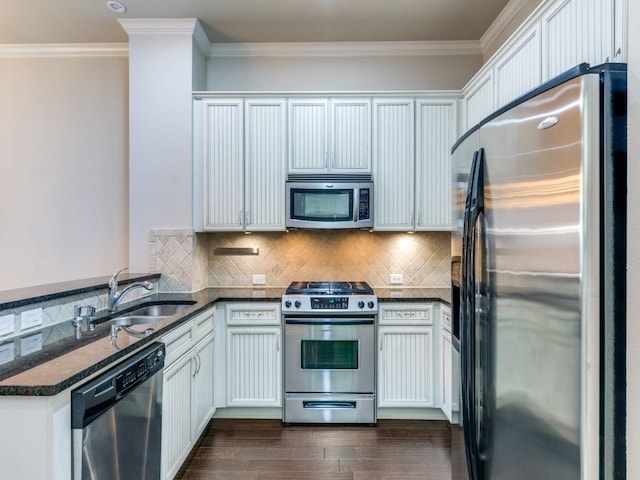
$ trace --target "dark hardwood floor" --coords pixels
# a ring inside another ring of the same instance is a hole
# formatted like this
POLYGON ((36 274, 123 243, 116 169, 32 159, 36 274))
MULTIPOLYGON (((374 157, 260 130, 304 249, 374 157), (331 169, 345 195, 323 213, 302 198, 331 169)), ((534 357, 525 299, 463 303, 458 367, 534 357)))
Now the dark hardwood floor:
POLYGON ((451 480, 451 461, 450 456, 451 436, 447 421, 413 421, 379 420, 377 426, 297 425, 284 427, 279 420, 247 420, 213 419, 178 475, 176 479, 274 480, 451 480))

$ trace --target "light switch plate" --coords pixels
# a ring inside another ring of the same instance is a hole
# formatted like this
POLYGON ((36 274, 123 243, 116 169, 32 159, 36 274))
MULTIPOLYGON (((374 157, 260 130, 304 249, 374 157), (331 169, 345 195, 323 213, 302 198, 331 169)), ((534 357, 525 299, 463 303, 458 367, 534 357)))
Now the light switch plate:
POLYGON ((403 284, 403 274, 399 274, 395 273, 397 274, 390 274, 390 284, 395 285, 399 285, 403 284))
POLYGON ((262 274, 253 274, 253 280, 252 278, 253 285, 265 285, 266 281, 266 275, 262 274))
POLYGON ((37 326, 42 324, 43 312, 42 306, 38 308, 22 312, 21 315, 21 329, 26 329, 37 326))
POLYGON ((8 314, 0 317, 0 336, 2 336, 14 333, 15 329, 15 314, 8 314))
POLYGON ((42 333, 37 333, 21 339, 21 355, 25 356, 34 352, 42 350, 43 343, 42 338, 42 333))
POLYGON ((2 365, 11 362, 15 359, 15 347, 13 341, 4 344, 0 346, 0 365, 2 365))

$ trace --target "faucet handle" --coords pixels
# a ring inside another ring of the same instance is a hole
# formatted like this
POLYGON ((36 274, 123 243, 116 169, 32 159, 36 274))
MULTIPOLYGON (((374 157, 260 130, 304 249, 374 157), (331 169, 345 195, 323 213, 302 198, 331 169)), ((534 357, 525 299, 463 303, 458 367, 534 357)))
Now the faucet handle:
POLYGON ((96 307, 91 305, 81 306, 83 305, 74 305, 74 316, 76 320, 81 320, 86 319, 91 320, 95 318, 96 307))
POLYGON ((129 269, 126 267, 114 273, 111 278, 109 282, 109 287, 117 286, 118 282, 118 278, 119 274, 129 269))

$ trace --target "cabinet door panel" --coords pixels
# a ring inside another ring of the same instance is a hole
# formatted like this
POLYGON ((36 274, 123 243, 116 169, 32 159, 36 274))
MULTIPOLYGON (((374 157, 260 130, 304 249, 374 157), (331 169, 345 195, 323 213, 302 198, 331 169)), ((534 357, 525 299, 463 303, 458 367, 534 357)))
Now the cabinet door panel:
POLYGON ((371 103, 369 99, 332 99, 331 134, 332 138, 331 161, 330 169, 335 173, 356 172, 366 172, 371 170, 371 103))
POLYGON ((197 373, 194 378, 195 387, 194 390, 194 438, 197 438, 206 426, 214 411, 214 381, 213 377, 214 365, 214 335, 209 335, 198 344, 195 348, 195 356, 197 368, 197 373))
POLYGON ((289 100, 289 172, 296 173, 326 172, 328 164, 327 154, 328 148, 327 142, 328 136, 327 128, 328 118, 328 99, 312 99, 298 100, 289 100))
POLYGON ((246 229, 250 231, 264 231, 285 230, 285 198, 284 189, 286 177, 286 111, 284 99, 270 99, 268 100, 246 100, 245 142, 246 168, 245 184, 246 188, 245 201, 245 215, 246 229))
POLYGON ((450 151, 456 137, 456 106, 455 101, 448 101, 444 102, 422 100, 417 103, 417 122, 416 126, 417 138, 416 167, 416 205, 417 211, 416 230, 447 230, 451 229, 452 218, 451 213, 451 174, 450 151))
POLYGON ((412 99, 374 99, 374 156, 375 208, 374 212, 375 222, 375 228, 379 230, 397 230, 404 231, 413 229, 414 193, 414 103, 412 99))
POLYGON ((162 448, 162 478, 172 478, 178 471, 193 445, 192 438, 192 357, 189 352, 164 371, 163 379, 162 448))
POLYGON ((542 17, 542 29, 544 41, 544 47, 543 80, 548 80, 580 63, 585 62, 596 65, 614 58, 613 45, 613 0, 558 0, 542 17))
POLYGON ((205 230, 243 230, 244 193, 243 110, 242 99, 234 99, 224 100, 218 99, 209 99, 204 102, 204 132, 203 137, 204 147, 205 205, 205 230))
POLYGON ((433 335, 433 327, 379 327, 379 334, 380 349, 379 356, 378 406, 383 407, 434 407, 433 335))
POLYGON ((494 93, 494 85, 492 72, 490 70, 479 77, 473 80, 466 89, 465 87, 464 98, 466 117, 466 130, 470 129, 495 110, 494 93))
POLYGON ((453 382, 452 375, 452 351, 451 334, 445 330, 441 330, 440 338, 441 340, 440 350, 441 354, 441 409, 450 422, 452 419, 453 401, 452 394, 453 382))
POLYGON ((281 406, 281 364, 280 339, 280 327, 261 327, 257 328, 241 327, 232 327, 227 329, 227 352, 228 382, 227 386, 228 406, 281 406))
POLYGON ((541 73, 540 69, 541 61, 540 27, 536 24, 522 35, 506 53, 500 57, 494 69, 496 108, 500 108, 521 95, 533 89, 541 83, 541 73))

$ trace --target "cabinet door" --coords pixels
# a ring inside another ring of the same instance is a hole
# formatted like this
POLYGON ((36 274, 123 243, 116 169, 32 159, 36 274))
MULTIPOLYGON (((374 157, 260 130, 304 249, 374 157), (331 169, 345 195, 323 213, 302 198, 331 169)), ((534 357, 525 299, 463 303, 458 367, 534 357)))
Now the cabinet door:
POLYGON ((162 421, 162 479, 169 479, 174 477, 193 446, 192 417, 192 378, 193 370, 192 366, 193 358, 191 353, 187 353, 163 371, 163 398, 162 421))
POLYGON ((205 99, 202 108, 202 134, 199 140, 202 144, 198 150, 201 151, 204 182, 202 186, 204 201, 204 230, 225 231, 242 231, 244 221, 244 180, 243 103, 242 99, 205 99))
POLYGON ((542 18, 543 54, 543 60, 542 68, 543 80, 548 80, 580 63, 585 62, 596 65, 615 58, 613 50, 614 0, 558 0, 546 11, 542 18))
POLYGON ((386 327, 379 327, 378 386, 378 407, 434 407, 433 332, 433 327, 386 327))
POLYGON ((281 356, 280 337, 281 327, 228 327, 227 335, 227 406, 253 406, 257 407, 270 406, 281 407, 281 356))
POLYGON ((416 230, 450 230, 452 226, 451 180, 451 173, 450 150, 456 138, 456 100, 419 100, 417 104, 416 121, 417 148, 416 155, 416 230))
POLYGON ((374 228, 378 230, 397 230, 402 231, 413 230, 414 197, 414 104, 413 99, 392 98, 388 99, 374 99, 374 114, 373 139, 375 196, 374 201, 374 228))
POLYGON ((494 69, 494 81, 496 108, 502 107, 514 99, 538 86, 541 82, 541 51, 540 26, 536 23, 516 39, 511 47, 497 59, 494 69))
POLYGON ((326 173, 328 168, 328 99, 292 99, 288 101, 289 145, 289 173, 326 173))
POLYGON ((440 333, 440 347, 441 357, 440 361, 441 377, 441 389, 440 393, 441 397, 441 409, 447 418, 451 423, 452 417, 453 406, 452 395, 453 380, 452 377, 452 350, 451 333, 450 333, 443 329, 440 333))
POLYGON ((194 440, 196 440, 207 424, 214 412, 214 381, 213 377, 214 367, 214 335, 210 334, 196 345, 194 352, 196 371, 194 378, 194 440))
POLYGON ((273 231, 285 229, 285 195, 284 191, 286 176, 286 108, 284 99, 252 99, 245 102, 245 229, 249 231, 273 231))
POLYGON ((494 84, 492 71, 491 69, 474 79, 470 83, 464 90, 464 108, 466 119, 465 126, 465 130, 469 130, 490 114, 495 110, 494 93, 494 84))
POLYGON ((339 98, 331 100, 331 113, 330 124, 331 128, 330 169, 333 173, 365 173, 371 171, 371 101, 367 98, 339 98))

